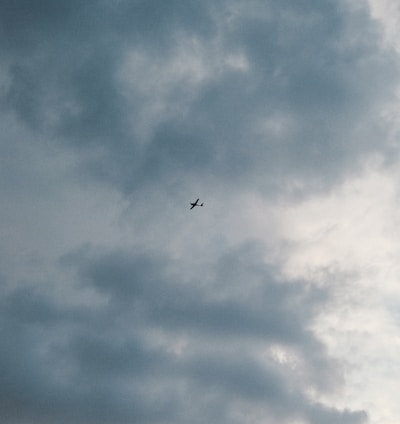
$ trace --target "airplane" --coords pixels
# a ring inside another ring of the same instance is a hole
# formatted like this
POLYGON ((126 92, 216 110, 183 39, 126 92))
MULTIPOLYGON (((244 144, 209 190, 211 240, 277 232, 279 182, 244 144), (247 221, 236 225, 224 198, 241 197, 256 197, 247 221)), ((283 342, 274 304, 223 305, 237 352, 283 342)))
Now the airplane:
POLYGON ((190 209, 192 209, 196 206, 200 206, 202 207, 204 203, 198 204, 199 198, 195 201, 197 202, 191 203, 190 202, 191 206, 190 209))

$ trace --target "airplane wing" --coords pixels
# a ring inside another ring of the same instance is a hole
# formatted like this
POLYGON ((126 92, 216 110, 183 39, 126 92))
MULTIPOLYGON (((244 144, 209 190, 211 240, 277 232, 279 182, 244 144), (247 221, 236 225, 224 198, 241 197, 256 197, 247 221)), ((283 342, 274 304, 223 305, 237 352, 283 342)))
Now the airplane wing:
POLYGON ((192 209, 196 206, 198 205, 199 198, 193 203, 189 203, 192 205, 190 209, 192 209))

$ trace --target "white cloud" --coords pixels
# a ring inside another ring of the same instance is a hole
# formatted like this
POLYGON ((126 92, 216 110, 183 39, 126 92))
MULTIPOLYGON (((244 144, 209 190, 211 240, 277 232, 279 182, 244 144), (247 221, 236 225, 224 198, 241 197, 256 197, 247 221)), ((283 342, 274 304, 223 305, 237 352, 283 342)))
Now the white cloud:
POLYGON ((121 90, 129 103, 134 109, 134 103, 140 99, 141 103, 140 117, 133 122, 132 129, 142 140, 146 140, 151 135, 151 129, 156 127, 161 122, 172 118, 189 119, 189 112, 192 102, 196 100, 204 84, 222 78, 226 72, 247 72, 249 68, 249 63, 243 51, 226 51, 220 39, 202 40, 184 32, 174 35, 175 43, 171 51, 163 52, 158 56, 151 52, 135 47, 127 51, 118 72, 118 80, 121 85, 121 90))
POLYGON ((393 47, 400 52, 400 38, 398 32, 400 21, 400 8, 399 3, 395 0, 366 0, 370 8, 372 18, 378 21, 381 26, 382 30, 384 34, 385 40, 388 46, 393 47))
POLYGON ((392 309, 400 303, 400 269, 398 262, 400 247, 398 178, 395 172, 383 168, 375 160, 366 166, 363 174, 346 180, 343 184, 327 194, 313 196, 302 203, 281 210, 283 236, 288 242, 289 248, 281 270, 290 278, 304 278, 315 284, 331 286, 335 294, 329 306, 324 309, 316 320, 314 329, 328 347, 333 356, 347 364, 345 394, 332 398, 342 406, 347 404, 368 410, 372 424, 398 422, 400 415, 395 387, 400 377, 400 370, 394 364, 400 353, 400 339, 398 323, 392 309))

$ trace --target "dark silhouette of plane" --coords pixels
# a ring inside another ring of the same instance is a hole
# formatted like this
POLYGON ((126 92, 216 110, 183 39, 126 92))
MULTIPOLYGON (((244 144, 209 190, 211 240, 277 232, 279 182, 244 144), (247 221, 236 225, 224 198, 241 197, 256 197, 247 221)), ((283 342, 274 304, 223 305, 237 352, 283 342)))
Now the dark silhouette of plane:
POLYGON ((191 205, 190 209, 192 209, 196 206, 200 206, 202 207, 204 203, 198 204, 199 199, 197 199, 196 202, 192 203, 190 203, 191 205))

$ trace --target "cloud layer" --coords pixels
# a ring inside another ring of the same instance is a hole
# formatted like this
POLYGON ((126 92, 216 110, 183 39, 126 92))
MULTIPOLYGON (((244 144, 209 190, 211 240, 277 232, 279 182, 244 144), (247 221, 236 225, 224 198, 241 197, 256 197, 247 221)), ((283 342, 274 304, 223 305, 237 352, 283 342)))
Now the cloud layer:
POLYGON ((2 301, 2 336, 7 342, 2 351, 2 415, 10 422, 177 422, 215 420, 239 422, 262 419, 266 422, 297 420, 313 423, 322 422, 363 422, 366 413, 339 410, 311 401, 306 391, 332 391, 343 383, 340 368, 327 354, 323 346, 308 329, 314 310, 322 307, 326 295, 324 291, 308 288, 301 284, 277 281, 261 260, 258 246, 241 246, 208 265, 208 282, 193 278, 185 282, 178 272, 179 264, 150 252, 129 254, 119 251, 102 254, 86 250, 63 258, 61 267, 73 268, 80 291, 92 290, 90 305, 68 306, 33 287, 12 290, 2 301))
POLYGON ((383 41, 384 32, 361 2, 357 7, 344 1, 179 1, 137 0, 70 2, 17 0, 0 3, 0 78, 2 139, 0 143, 1 209, 2 238, 0 242, 1 323, 0 374, 0 413, 5 424, 154 423, 367 423, 367 404, 344 401, 347 385, 346 362, 329 342, 322 317, 343 307, 343 280, 357 287, 356 276, 367 254, 362 248, 352 263, 335 249, 344 232, 335 232, 342 215, 329 215, 344 199, 333 195, 332 208, 323 201, 365 171, 371 162, 391 171, 398 154, 387 112, 396 101, 397 55, 383 41), (188 205, 199 196, 206 206, 189 212, 188 205), (312 249, 310 231, 318 242, 312 249))
POLYGON ((301 7, 293 2, 253 2, 245 7, 241 2, 225 1, 198 4, 194 2, 103 2, 88 5, 39 2, 34 6, 21 2, 4 5, 3 19, 5 102, 26 125, 57 140, 60 145, 78 150, 84 171, 110 182, 127 193, 160 181, 173 193, 181 188, 177 181, 200 178, 222 183, 251 184, 262 190, 282 191, 294 179, 304 184, 330 184, 355 167, 364 155, 383 148, 376 140, 382 130, 376 117, 382 102, 390 95, 396 73, 395 59, 380 49, 377 31, 363 11, 352 11, 343 3, 306 1, 301 7))

